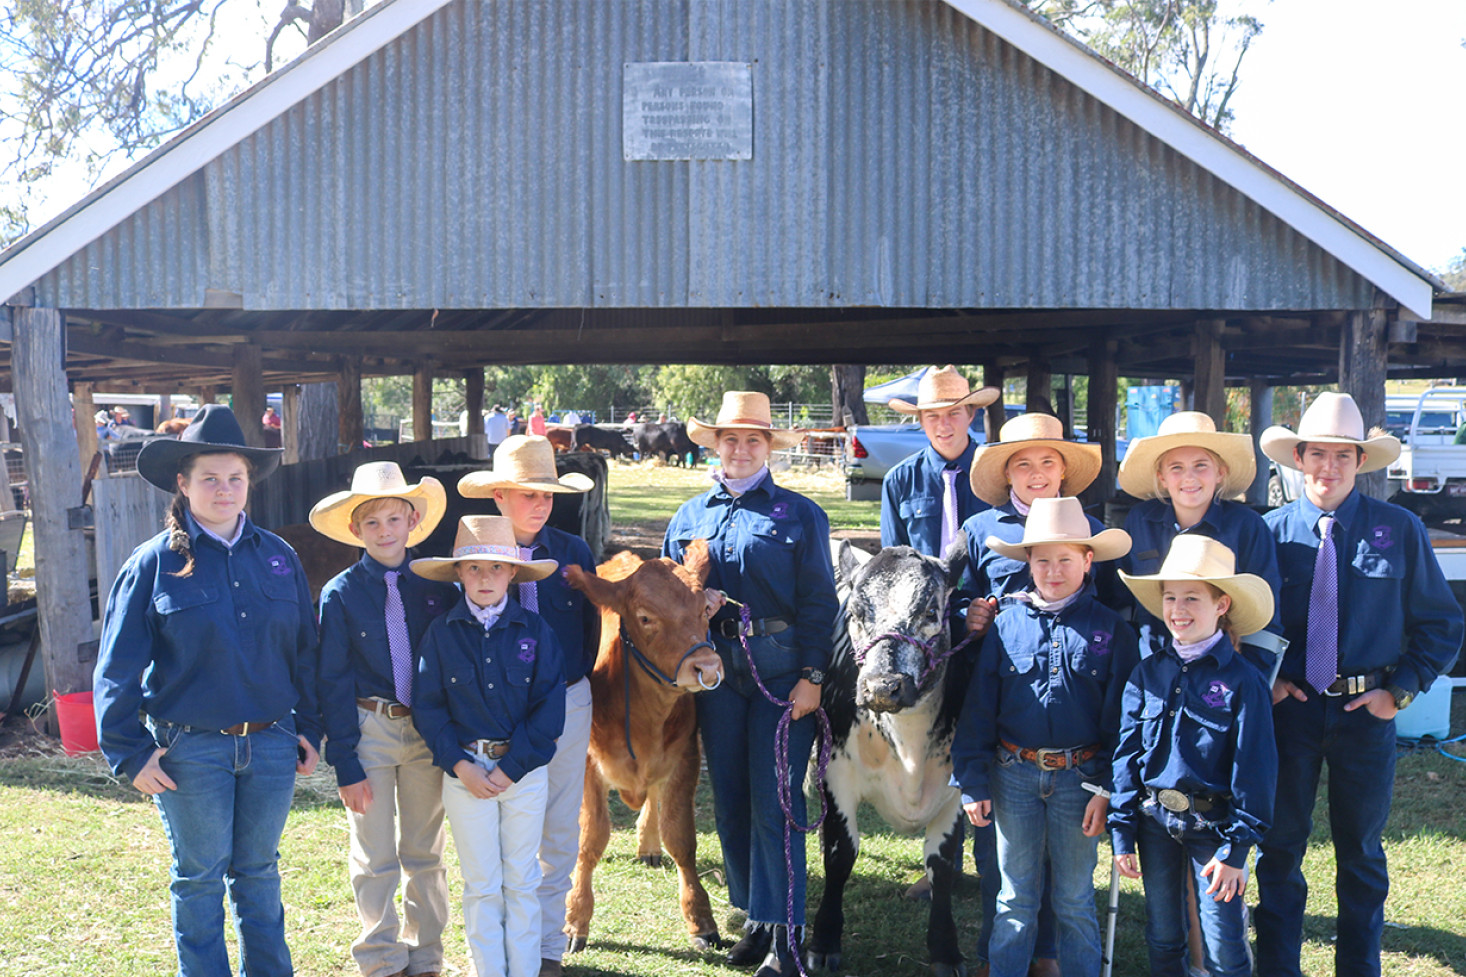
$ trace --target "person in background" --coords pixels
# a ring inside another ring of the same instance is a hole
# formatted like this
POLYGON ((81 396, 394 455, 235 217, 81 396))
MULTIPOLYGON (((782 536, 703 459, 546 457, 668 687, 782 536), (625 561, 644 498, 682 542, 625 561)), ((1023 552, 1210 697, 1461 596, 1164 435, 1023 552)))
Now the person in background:
POLYGON ((511 435, 509 418, 505 413, 501 405, 495 404, 485 419, 485 434, 488 445, 493 449, 511 435))
POLYGON ((264 428, 279 430, 282 426, 282 420, 275 407, 271 406, 267 406, 261 419, 261 423, 264 428))
POLYGON ((537 403, 534 405, 528 421, 528 433, 535 436, 544 437, 547 432, 547 424, 545 415, 542 406, 537 403))

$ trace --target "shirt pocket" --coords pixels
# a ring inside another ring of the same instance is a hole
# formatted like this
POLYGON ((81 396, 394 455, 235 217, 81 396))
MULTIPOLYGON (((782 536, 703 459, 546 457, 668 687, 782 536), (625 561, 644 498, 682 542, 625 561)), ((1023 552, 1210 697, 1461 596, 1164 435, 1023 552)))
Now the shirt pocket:
POLYGON ((1372 581, 1398 581, 1404 578, 1404 568, 1399 561, 1361 541, 1351 563, 1351 572, 1357 578, 1372 581))
POLYGON ((913 496, 902 500, 898 506, 898 512, 902 521, 909 525, 915 523, 920 525, 923 521, 942 517, 942 506, 941 499, 935 496, 913 496))
POLYGON ((1215 760, 1223 755, 1228 746, 1235 717, 1228 709, 1210 704, 1194 693, 1189 693, 1183 703, 1182 712, 1190 731, 1188 735, 1191 740, 1199 758, 1215 760))
POLYGON ((1164 724, 1166 705, 1165 700, 1147 693, 1143 702, 1140 720, 1142 748, 1148 751, 1154 749, 1159 741, 1164 724))
POLYGON ((1031 647, 1005 648, 1004 649, 1005 660, 1002 666, 1002 671, 1009 675, 1026 675, 1035 670, 1038 662, 1038 656, 1031 647))
POLYGON ((168 618, 192 609, 205 607, 218 601, 218 592, 212 588, 193 582, 185 578, 170 578, 168 586, 157 589, 153 596, 154 609, 158 614, 168 618))

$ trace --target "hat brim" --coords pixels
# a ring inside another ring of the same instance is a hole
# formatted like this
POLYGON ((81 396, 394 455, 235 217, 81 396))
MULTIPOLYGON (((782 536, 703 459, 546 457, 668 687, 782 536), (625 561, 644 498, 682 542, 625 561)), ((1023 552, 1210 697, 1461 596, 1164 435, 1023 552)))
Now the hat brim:
POLYGON ((1027 562, 1030 549, 1035 546, 1049 544, 1063 544, 1084 546, 1092 551, 1094 560, 1100 562, 1114 560, 1128 553, 1131 547, 1131 537, 1122 529, 1106 529, 1093 536, 1079 537, 1055 536, 1031 539, 1026 538, 1019 543, 1008 543, 995 536, 989 536, 984 542, 987 548, 1008 558, 1027 562))
POLYGON ((1271 622, 1274 612, 1274 598, 1271 588, 1263 578, 1249 573, 1239 573, 1228 576, 1208 577, 1192 575, 1131 575, 1120 570, 1119 577, 1145 609, 1164 622, 1162 597, 1163 583, 1173 580, 1192 580, 1211 584, 1226 593, 1232 600, 1232 606, 1228 613, 1229 620, 1240 637, 1262 631, 1271 622))
POLYGON ((1203 448, 1218 456, 1227 467, 1229 473, 1219 484, 1219 495, 1229 499, 1246 490, 1255 479, 1256 461, 1250 436, 1244 434, 1225 432, 1182 432, 1135 439, 1130 445, 1118 471, 1117 480, 1122 490, 1138 499, 1158 497, 1156 466, 1168 451, 1182 447, 1203 448))
POLYGON ((374 500, 397 498, 408 501, 421 516, 419 522, 407 535, 406 547, 416 547, 437 528, 447 510, 446 490, 436 478, 425 476, 419 483, 402 492, 356 493, 349 490, 335 493, 320 500, 312 509, 308 516, 309 523, 316 531, 335 541, 360 548, 365 544, 351 529, 353 512, 361 505, 374 500))
POLYGON ((1061 497, 1074 497, 1091 485, 1102 467, 1102 453, 1099 445, 1052 439, 1028 439, 1019 441, 1001 442, 979 447, 973 457, 969 478, 974 495, 991 505, 997 506, 1009 501, 1010 489, 1005 469, 1008 460, 1019 451, 1032 447, 1049 447, 1058 452, 1065 461, 1065 473, 1059 493, 1061 497))
POLYGON ((955 400, 910 403, 899 399, 888 400, 887 406, 900 413, 915 415, 924 410, 941 410, 962 405, 970 405, 976 408, 983 408, 997 401, 1002 392, 998 387, 986 386, 971 392, 965 397, 955 400))
POLYGON ((456 557, 425 558, 411 561, 411 570, 422 578, 444 582, 457 582, 456 564, 467 562, 497 562, 515 566, 517 571, 511 581, 517 583, 538 581, 546 578, 555 572, 559 565, 557 561, 550 559, 526 561, 502 556, 491 556, 480 553, 456 557))
POLYGON ((1397 459, 1401 452, 1401 442, 1392 435, 1384 434, 1365 440, 1358 440, 1345 437, 1320 435, 1303 437, 1281 426, 1273 426, 1266 429, 1259 438, 1259 444, 1265 455, 1277 464, 1295 470, 1301 470, 1294 453, 1297 445, 1303 442, 1354 445, 1362 449, 1366 456, 1356 474, 1364 474, 1385 469, 1397 459))
POLYGON ((578 494, 588 492, 595 487, 593 480, 580 473, 568 473, 555 479, 545 478, 520 479, 505 475, 497 475, 491 471, 479 471, 463 476, 457 484, 458 493, 465 498, 490 498, 495 490, 517 489, 527 491, 544 491, 559 494, 578 494))
POLYGON ((193 454, 237 454, 247 459, 253 467, 251 481, 257 483, 272 474, 279 466, 284 449, 257 448, 230 444, 217 444, 160 437, 145 443, 136 457, 136 469, 139 475, 155 487, 170 494, 177 491, 177 476, 183 460, 193 454))
POLYGON ((784 429, 748 424, 726 424, 722 425, 706 424, 692 417, 686 423, 688 437, 695 443, 703 447, 715 450, 719 430, 745 430, 761 432, 769 436, 772 450, 787 450, 796 446, 804 439, 805 431, 798 429, 784 429))

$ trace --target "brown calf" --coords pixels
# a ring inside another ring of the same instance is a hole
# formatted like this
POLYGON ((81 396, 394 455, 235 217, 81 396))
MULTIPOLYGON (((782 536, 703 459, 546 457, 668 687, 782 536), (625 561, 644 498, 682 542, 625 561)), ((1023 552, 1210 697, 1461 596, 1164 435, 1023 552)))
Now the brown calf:
POLYGON ((585 948, 594 908, 592 876, 609 840, 608 791, 614 787, 627 807, 638 810, 638 856, 645 863, 659 865, 663 845, 677 866, 680 879, 680 908, 694 945, 703 950, 718 945, 718 933, 706 892, 697 875, 693 799, 699 772, 699 747, 691 692, 716 685, 722 679, 722 663, 707 640, 708 622, 704 585, 708 570, 707 543, 696 540, 688 549, 683 566, 664 558, 648 561, 625 551, 599 567, 595 577, 572 565, 567 568, 567 581, 602 609, 601 646, 592 674, 593 718, 584 796, 580 816, 580 850, 567 907, 565 928, 570 953, 585 948), (622 637, 623 633, 652 667, 640 665, 622 637))

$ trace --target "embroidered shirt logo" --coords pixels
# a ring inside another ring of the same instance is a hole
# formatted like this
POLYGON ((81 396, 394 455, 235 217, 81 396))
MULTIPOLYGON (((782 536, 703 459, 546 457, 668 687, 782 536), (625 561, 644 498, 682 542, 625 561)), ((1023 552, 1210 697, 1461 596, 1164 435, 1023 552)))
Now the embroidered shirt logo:
POLYGON ((770 515, 772 519, 780 520, 788 518, 788 503, 784 502, 778 502, 772 506, 770 515))
POLYGON ((1226 696, 1230 691, 1229 687, 1221 681, 1212 681, 1208 690, 1202 697, 1202 701, 1208 706, 1214 708, 1223 708, 1226 704, 1226 696))
POLYGON ((520 661, 527 663, 535 661, 537 643, 536 639, 524 639, 519 642, 518 657, 520 661))
POLYGON ((1391 548, 1394 544, 1393 536, 1391 527, 1384 525, 1373 527, 1370 535, 1370 539, 1374 546, 1382 550, 1391 548))
POLYGON ((272 556, 268 558, 269 569, 273 574, 282 576, 288 575, 292 572, 292 568, 288 560, 283 556, 272 556))
POLYGON ((1098 656, 1104 656, 1110 654, 1113 635, 1107 632, 1096 632, 1092 634, 1090 643, 1091 651, 1098 656))

